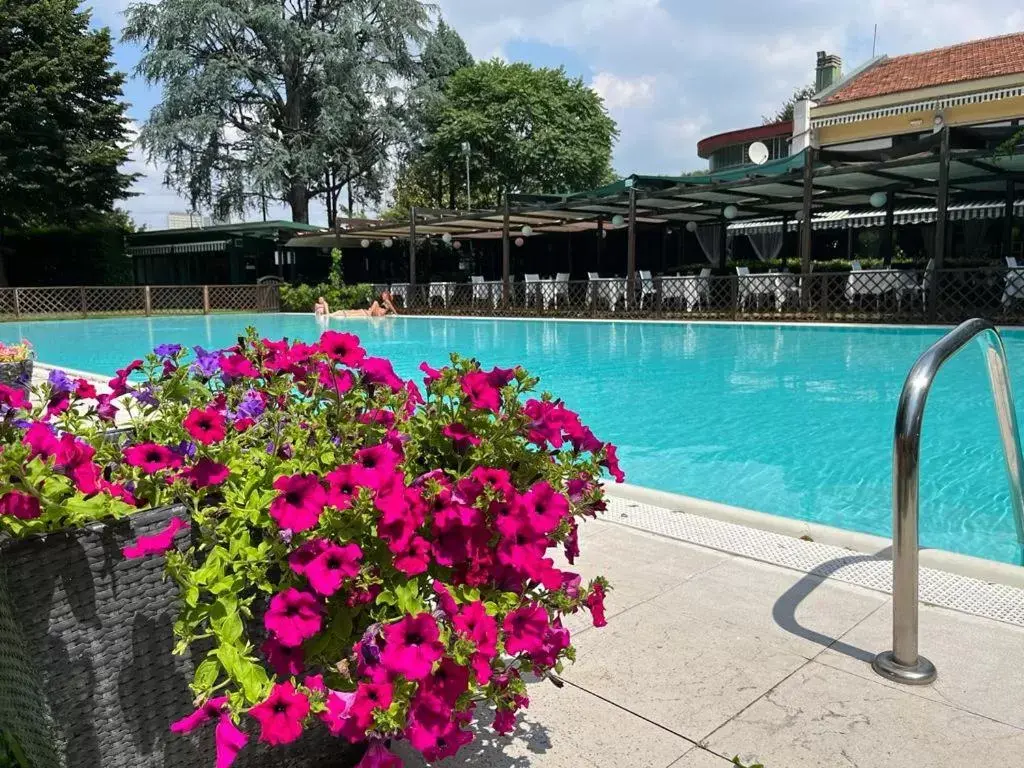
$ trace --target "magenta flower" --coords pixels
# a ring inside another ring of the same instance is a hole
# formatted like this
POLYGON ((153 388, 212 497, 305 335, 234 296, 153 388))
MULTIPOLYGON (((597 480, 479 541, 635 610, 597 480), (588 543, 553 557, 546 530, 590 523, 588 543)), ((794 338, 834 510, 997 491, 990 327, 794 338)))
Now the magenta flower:
POLYGON ((353 725, 362 735, 373 723, 373 714, 376 709, 385 710, 389 708, 393 700, 394 692, 391 683, 383 681, 381 682, 362 682, 358 684, 349 712, 354 721, 353 725))
POLYGON ((421 683, 421 689, 428 695, 436 697, 448 704, 450 707, 454 707, 458 699, 469 687, 470 671, 468 667, 460 665, 450 658, 444 658, 430 677, 421 683))
POLYGON ((352 465, 342 465, 325 475, 328 486, 327 493, 327 504, 343 511, 351 507, 352 500, 358 493, 360 487, 359 482, 362 468, 352 465))
POLYGON ((367 384, 385 386, 397 393, 403 391, 403 382, 395 373, 390 362, 386 358, 368 357, 361 361, 358 367, 362 372, 364 380, 367 384))
POLYGON ((409 680, 416 681, 423 679, 430 675, 433 664, 443 656, 444 646, 439 641, 439 629, 436 621, 430 613, 422 613, 415 616, 407 616, 398 621, 384 626, 383 631, 386 643, 381 658, 384 667, 394 674, 401 675, 409 680))
POLYGON ((319 717, 324 723, 332 735, 337 736, 345 735, 359 740, 363 735, 355 724, 352 712, 352 708, 356 698, 356 692, 349 692, 329 691, 325 699, 325 710, 319 713, 319 717))
POLYGON ((453 621, 453 625, 458 633, 473 642, 478 652, 491 656, 495 655, 497 649, 498 627, 496 619, 488 614, 483 603, 478 601, 462 606, 453 621))
POLYGON ((606 467, 611 475, 617 483, 623 483, 625 480, 625 476, 620 467, 616 447, 610 443, 606 443, 604 447, 605 451, 604 459, 600 462, 602 466, 606 467))
POLYGON ((403 763, 401 759, 390 751, 382 740, 378 739, 372 739, 365 754, 355 768, 403 768, 403 763))
POLYGON ((290 554, 288 559, 291 570, 297 574, 304 575, 307 567, 313 560, 331 544, 329 540, 320 538, 316 538, 303 543, 290 554))
POLYGON ((437 598, 439 607, 449 618, 453 618, 458 612, 459 608, 447 586, 435 578, 432 583, 432 588, 437 598))
POLYGON ((310 706, 308 699, 301 692, 297 691, 291 682, 275 684, 269 697, 261 703, 249 709, 248 713, 260 723, 261 731, 259 739, 269 745, 280 745, 293 742, 301 736, 303 728, 303 721, 309 712, 310 706))
POLYGON ((13 409, 21 409, 26 410, 30 408, 30 403, 26 394, 23 390, 9 386, 5 384, 0 384, 0 404, 13 409))
POLYGON ((603 627, 607 625, 604 602, 606 594, 603 587, 599 582, 595 582, 592 586, 591 591, 587 598, 586 603, 591 612, 594 627, 603 627))
POLYGON ((290 647, 282 644, 272 637, 266 639, 261 646, 261 650, 272 669, 278 676, 292 676, 300 674, 304 668, 304 654, 301 646, 290 647))
POLYGON ((220 369, 223 375, 226 379, 247 378, 258 378, 259 372, 250 360, 239 354, 232 354, 220 356, 220 369))
POLYGON ((165 528, 156 534, 139 536, 135 543, 122 548, 122 553, 125 558, 132 559, 153 555, 165 554, 173 545, 175 535, 188 524, 180 517, 173 517, 165 528))
POLYGON ((481 484, 483 490, 491 492, 500 499, 511 500, 515 494, 515 490, 512 484, 510 474, 506 469, 483 467, 476 467, 470 474, 471 478, 481 484))
POLYGON ((152 443, 144 443, 124 449, 125 461, 130 465, 141 468, 146 474, 152 474, 162 470, 176 468, 181 465, 181 458, 167 447, 152 443))
POLYGON ((280 527, 296 533, 305 531, 317 525, 321 514, 327 502, 327 496, 316 475, 298 475, 282 476, 274 481, 273 488, 281 493, 270 504, 270 514, 280 527))
POLYGON ((492 726, 494 731, 502 735, 509 735, 514 731, 516 722, 515 711, 504 709, 500 709, 496 712, 492 726))
POLYGON ((321 350, 331 359, 351 367, 357 366, 366 356, 365 350, 360 346, 358 337, 352 334, 328 330, 321 335, 319 345, 321 350))
POLYGON ((359 566, 363 553, 358 545, 350 542, 342 546, 330 542, 305 568, 305 575, 313 590, 323 596, 333 595, 340 587, 343 581, 358 576, 359 566))
POLYGON ((414 536, 403 550, 395 554, 394 567, 402 573, 410 577, 425 573, 429 567, 431 547, 429 542, 421 536, 414 536))
POLYGON ((548 535, 557 529, 562 520, 568 518, 570 514, 569 502, 564 496, 557 492, 545 481, 540 481, 532 486, 527 493, 519 497, 516 503, 536 530, 543 535, 548 535))
POLYGON ((224 713, 228 700, 226 696, 210 699, 191 714, 171 724, 170 731, 177 734, 187 734, 215 718, 219 718, 224 713))
POLYGON ((544 641, 548 628, 548 615, 544 608, 536 604, 527 604, 507 614, 503 622, 503 629, 506 634, 505 648, 507 653, 511 655, 522 653, 530 654, 538 652, 543 648, 544 641))
POLYGON ((320 631, 322 623, 322 606, 318 599, 312 594, 292 588, 288 588, 272 597, 264 618, 265 627, 283 646, 296 647, 320 631))
POLYGON ((442 434, 451 440, 456 451, 462 453, 466 453, 471 447, 481 444, 481 438, 475 435, 463 425, 459 423, 447 424, 442 430, 442 434))
POLYGON ((383 480, 392 478, 402 458, 401 454, 394 450, 392 446, 385 444, 381 444, 364 448, 355 452, 355 463, 358 468, 358 476, 363 484, 375 488, 380 488, 383 480))
POLYGON ((23 520, 31 520, 39 517, 41 513, 41 506, 39 501, 36 497, 24 492, 14 490, 6 493, 0 499, 0 517, 9 516, 23 520))
POLYGON ((26 431, 23 437, 23 443, 30 448, 29 458, 41 457, 45 460, 54 455, 58 449, 59 443, 51 426, 41 422, 33 422, 26 431))
POLYGON ((493 386, 487 374, 481 371, 476 371, 464 375, 460 383, 463 392, 474 407, 496 413, 501 408, 501 396, 500 389, 493 386))
POLYGON ((424 694, 420 691, 414 699, 411 706, 406 734, 411 745, 422 753, 429 763, 454 755, 463 745, 472 741, 472 733, 460 729, 460 722, 448 703, 436 697, 424 694))
POLYGON ((220 717, 215 730, 216 764, 214 768, 230 768, 239 753, 246 745, 249 737, 237 727, 227 713, 220 717))
POLYGON ((92 461, 95 451, 90 445, 73 437, 70 433, 65 433, 58 443, 55 454, 55 467, 64 472, 74 483, 78 490, 87 495, 96 493, 100 488, 101 472, 100 467, 92 461))
POLYGON ((196 489, 220 485, 226 481, 230 474, 229 468, 225 465, 213 461, 206 457, 201 457, 194 466, 181 471, 181 476, 187 480, 196 489))
POLYGON ((389 429, 394 426, 396 418, 395 413, 389 410, 377 408, 372 408, 359 415, 358 419, 360 423, 378 425, 389 429))
POLYGON ((183 426, 192 438, 197 442, 204 445, 209 445, 223 440, 226 435, 226 425, 224 417, 213 407, 204 409, 193 408, 183 421, 183 426))
POLYGON ((355 380, 351 372, 344 370, 339 370, 324 363, 320 363, 317 368, 317 374, 320 385, 325 389, 333 393, 338 399, 351 390, 355 384, 355 380))
POLYGON ((440 379, 443 371, 431 367, 428 363, 424 361, 420 364, 419 369, 425 374, 424 383, 428 390, 432 383, 440 379))

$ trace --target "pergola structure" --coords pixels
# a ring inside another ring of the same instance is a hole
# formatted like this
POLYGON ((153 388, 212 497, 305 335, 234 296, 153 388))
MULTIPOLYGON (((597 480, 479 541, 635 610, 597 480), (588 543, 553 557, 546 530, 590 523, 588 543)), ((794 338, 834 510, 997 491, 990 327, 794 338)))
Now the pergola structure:
MULTIPOLYGON (((501 239, 503 296, 508 298, 510 285, 510 241, 520 235, 577 232, 602 228, 613 221, 628 229, 626 278, 635 281, 637 223, 682 224, 692 231, 701 225, 721 224, 720 235, 725 240, 728 223, 780 221, 784 230, 792 222, 799 222, 801 271, 810 271, 813 220, 831 212, 878 209, 883 198, 886 224, 882 251, 891 257, 896 203, 936 207, 934 268, 941 269, 946 252, 950 205, 1005 199, 1005 237, 1009 253, 1017 183, 1024 189, 1024 154, 997 151, 992 137, 968 129, 943 127, 923 141, 899 149, 868 153, 838 152, 808 148, 799 154, 761 165, 703 176, 674 177, 632 176, 595 190, 561 196, 508 195, 502 209, 467 212, 413 209, 407 222, 381 221, 335 234, 370 240, 407 239, 411 281, 414 285, 417 237, 449 235, 460 239, 501 239)), ((309 236, 299 236, 288 245, 313 244, 309 236)))

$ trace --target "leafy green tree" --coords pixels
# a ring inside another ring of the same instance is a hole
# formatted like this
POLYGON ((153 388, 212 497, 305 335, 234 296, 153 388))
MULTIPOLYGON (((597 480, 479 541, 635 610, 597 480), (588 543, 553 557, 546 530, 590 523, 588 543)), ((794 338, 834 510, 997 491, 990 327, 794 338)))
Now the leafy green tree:
POLYGON ((167 183, 188 196, 194 205, 212 208, 218 214, 247 209, 261 196, 289 203, 294 221, 308 221, 310 199, 324 195, 336 210, 339 190, 379 170, 403 132, 398 84, 416 73, 410 45, 424 39, 430 6, 420 0, 163 0, 155 3, 136 3, 128 7, 125 39, 144 47, 138 70, 148 81, 163 85, 163 98, 141 130, 140 141, 151 156, 167 163, 167 183))
MULTIPOLYGON (((611 153, 618 131, 614 120, 609 116, 599 95, 578 79, 569 78, 563 69, 536 68, 528 64, 491 60, 458 70, 449 78, 439 107, 430 115, 425 155, 400 179, 395 191, 395 208, 431 193, 431 180, 446 169, 463 166, 462 143, 468 141, 471 147, 470 163, 473 204, 499 204, 503 191, 526 193, 561 193, 594 187, 612 179, 611 153)), ((465 202, 462 188, 455 202, 465 202)))
POLYGON ((128 129, 121 87, 125 76, 113 70, 109 30, 89 30, 90 12, 77 10, 78 0, 0 0, 0 229, 10 231, 30 226, 73 225, 112 212, 115 201, 127 197, 135 176, 118 170, 127 159, 128 129))
POLYGON ((817 91, 814 85, 809 85, 795 89, 793 95, 786 100, 780 107, 774 115, 762 115, 762 123, 766 125, 792 120, 794 115, 794 107, 797 102, 813 97, 817 91))

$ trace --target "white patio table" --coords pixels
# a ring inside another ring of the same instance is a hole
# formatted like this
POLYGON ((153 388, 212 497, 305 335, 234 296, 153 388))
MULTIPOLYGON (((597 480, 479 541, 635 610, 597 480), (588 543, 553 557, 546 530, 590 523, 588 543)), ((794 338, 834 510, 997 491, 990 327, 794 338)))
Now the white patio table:
POLYGON ((660 278, 663 300, 667 298, 681 298, 685 303, 687 312, 691 312, 695 306, 708 305, 710 292, 710 278, 694 275, 687 276, 664 276, 660 278))
POLYGON ((906 271, 895 269, 850 271, 844 293, 847 300, 850 304, 859 296, 873 296, 880 297, 884 294, 892 292, 897 294, 898 300, 902 301, 903 294, 917 290, 918 284, 914 275, 906 271))
POLYGON ((603 299, 608 301, 612 311, 615 311, 615 307, 619 299, 623 299, 624 309, 629 310, 629 298, 627 294, 627 279, 620 277, 599 277, 587 279, 591 306, 595 305, 598 299, 603 299))

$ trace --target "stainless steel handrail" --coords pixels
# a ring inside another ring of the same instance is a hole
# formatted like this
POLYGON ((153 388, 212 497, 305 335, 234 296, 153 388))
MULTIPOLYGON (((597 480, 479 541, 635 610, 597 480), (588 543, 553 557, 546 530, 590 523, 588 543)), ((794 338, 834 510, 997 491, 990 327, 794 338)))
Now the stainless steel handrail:
POLYGON ((963 323, 929 348, 915 363, 908 375, 898 404, 893 453, 893 650, 879 654, 871 665, 877 673, 893 681, 908 684, 928 684, 937 677, 934 665, 918 653, 919 525, 919 460, 921 431, 926 402, 934 378, 944 363, 972 340, 980 336, 994 399, 1010 487, 1010 497, 1019 542, 1024 545, 1024 466, 1004 346, 1000 335, 992 323, 981 319, 972 319, 963 323))

